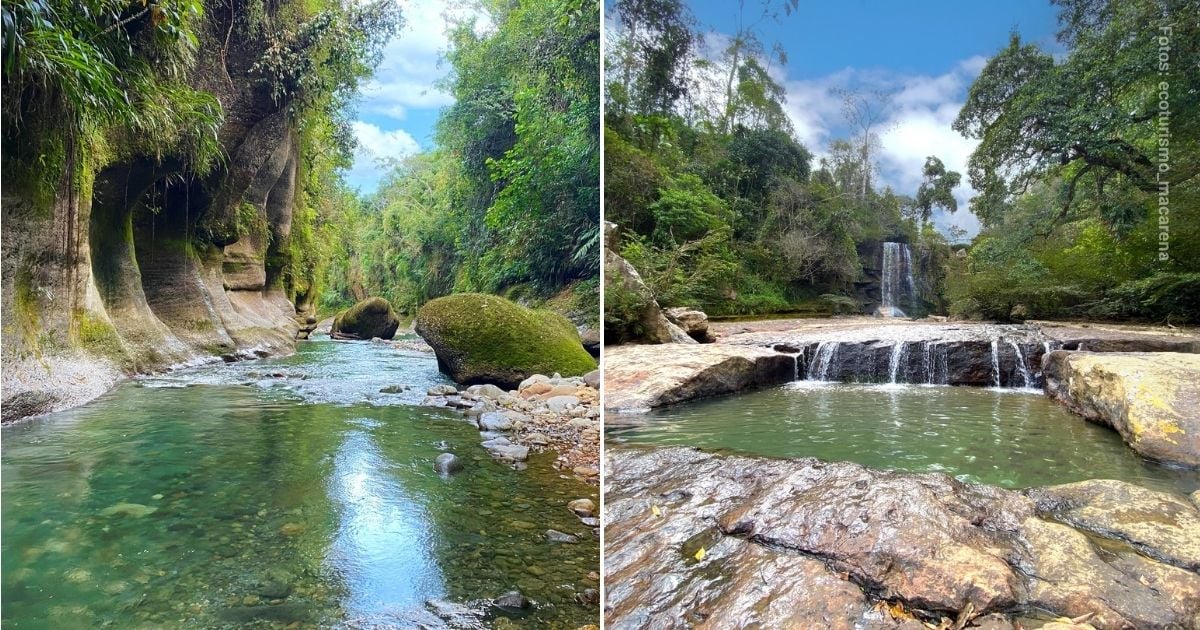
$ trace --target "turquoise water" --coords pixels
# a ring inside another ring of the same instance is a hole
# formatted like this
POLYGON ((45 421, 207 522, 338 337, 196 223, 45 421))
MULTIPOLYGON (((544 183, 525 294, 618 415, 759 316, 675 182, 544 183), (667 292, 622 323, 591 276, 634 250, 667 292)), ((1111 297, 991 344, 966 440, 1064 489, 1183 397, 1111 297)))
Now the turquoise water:
POLYGON ((874 467, 919 472, 943 472, 964 480, 1014 488, 1056 484, 1095 478, 1121 479, 1159 490, 1187 492, 1200 488, 1200 472, 1165 467, 1143 460, 1123 443, 1116 431, 1081 420, 1036 391, 937 386, 858 385, 796 382, 772 389, 675 406, 640 416, 625 417, 609 424, 627 424, 606 431, 607 444, 682 445, 775 457, 815 457, 829 461, 850 461, 874 467))
POLYGON ((550 465, 552 453, 533 458, 522 472, 495 463, 480 446, 478 431, 456 413, 416 406, 428 385, 443 382, 432 359, 365 343, 314 341, 287 358, 197 368, 121 386, 85 407, 3 429, 3 621, 5 628, 80 627, 308 627, 339 625, 358 627, 441 625, 427 601, 435 599, 466 605, 488 626, 500 626, 502 616, 537 627, 572 628, 598 620, 598 608, 575 601, 585 589, 597 588, 598 540, 564 505, 584 496, 598 502, 596 489, 559 474, 550 465), (535 603, 529 611, 501 612, 483 601, 517 589, 535 603), (462 473, 446 478, 433 472, 432 461, 443 449, 456 453, 467 465, 462 473), (579 544, 547 543, 547 528, 576 534, 579 544), (411 384, 411 392, 380 395, 382 386, 411 384))

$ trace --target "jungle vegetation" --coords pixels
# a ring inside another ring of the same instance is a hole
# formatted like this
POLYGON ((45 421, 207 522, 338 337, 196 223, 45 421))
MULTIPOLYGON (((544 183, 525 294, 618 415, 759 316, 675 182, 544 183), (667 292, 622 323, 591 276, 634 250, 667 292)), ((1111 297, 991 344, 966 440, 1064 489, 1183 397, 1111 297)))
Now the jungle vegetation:
POLYGON ((600 145, 599 4, 592 0, 559 0, 514 3, 496 0, 483 3, 494 27, 479 35, 471 21, 454 26, 447 58, 453 72, 444 85, 455 99, 438 120, 435 149, 398 163, 376 193, 358 200, 343 190, 337 216, 330 224, 334 251, 325 274, 324 306, 331 310, 368 294, 385 296, 399 311, 412 313, 423 302, 452 292, 473 291, 495 293, 526 302, 549 304, 557 310, 596 323, 599 310, 599 149, 600 145))
MULTIPOLYGON (((833 141, 816 164, 811 149, 798 142, 786 112, 784 88, 773 79, 768 65, 786 63, 786 55, 761 40, 754 27, 768 20, 785 19, 797 5, 794 1, 743 8, 741 25, 722 50, 704 50, 695 20, 682 0, 619 0, 614 3, 616 30, 608 34, 606 70, 605 167, 605 218, 619 226, 618 250, 639 272, 664 306, 692 305, 716 315, 794 312, 828 312, 862 304, 855 286, 864 272, 859 253, 884 240, 907 241, 929 261, 947 258, 950 246, 926 221, 934 207, 956 208, 950 192, 961 178, 932 155, 924 171, 926 183, 914 199, 878 183, 876 160, 888 95, 851 92, 842 94, 846 127, 853 135, 833 141)), ((617 286, 609 284, 606 297, 606 332, 620 339, 630 318, 617 286)))
MULTIPOLYGON (((854 283, 862 279, 864 245, 883 240, 906 240, 932 266, 934 295, 921 296, 934 312, 975 319, 1076 318, 1186 322, 1200 319, 1200 204, 1197 198, 1197 158, 1200 16, 1194 3, 1172 0, 1058 0, 1060 56, 1013 37, 1010 44, 990 59, 971 87, 954 129, 979 143, 964 178, 930 155, 918 191, 894 191, 878 184, 876 166, 880 124, 887 116, 888 94, 848 92, 842 94, 848 137, 832 141, 818 162, 796 141, 784 109, 784 89, 771 78, 768 65, 787 63, 783 54, 760 40, 752 25, 787 17, 794 2, 767 4, 760 15, 744 7, 740 26, 721 50, 702 50, 695 21, 682 0, 618 0, 613 4, 617 27, 607 46, 605 217, 620 227, 617 249, 640 273, 665 306, 693 305, 715 315, 835 310, 859 302, 854 283), (961 234, 941 235, 927 222, 933 209, 959 210, 952 192, 965 178, 977 192, 970 205, 984 228, 967 244, 961 234), (1169 185, 1169 253, 1161 253, 1160 192, 1169 185), (1164 80, 1169 86, 1169 131, 1160 112, 1164 80), (1163 45, 1169 49, 1167 66, 1160 68, 1163 45), (1159 165, 1169 145, 1170 167, 1159 165), (1169 43, 1159 37, 1171 26, 1169 43)), ((620 296, 607 293, 606 330, 620 339, 629 320, 620 296)))

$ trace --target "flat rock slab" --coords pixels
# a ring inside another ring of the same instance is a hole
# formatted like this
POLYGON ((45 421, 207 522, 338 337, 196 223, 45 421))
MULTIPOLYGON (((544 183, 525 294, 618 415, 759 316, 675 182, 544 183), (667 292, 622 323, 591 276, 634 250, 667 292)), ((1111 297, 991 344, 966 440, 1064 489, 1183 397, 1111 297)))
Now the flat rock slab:
POLYGON ((1198 516, 1188 500, 1107 480, 1087 490, 1066 486, 1019 492, 960 482, 944 475, 887 472, 847 463, 726 456, 679 448, 657 449, 617 448, 606 452, 605 537, 606 622, 608 628, 721 627, 809 628, 912 627, 913 617, 936 623, 943 619, 997 623, 1038 610, 1069 618, 1089 614, 1096 628, 1197 627, 1200 622, 1200 574, 1157 559, 1177 555, 1165 530, 1119 534, 1103 526, 1072 525, 1071 515, 1089 507, 1103 511, 1117 496, 1128 501, 1126 509, 1154 512, 1169 503, 1178 524, 1198 516))
POLYGON ((604 350, 604 403, 607 409, 617 412, 634 412, 700 398, 732 393, 756 387, 789 382, 794 376, 795 358, 770 349, 746 346, 710 344, 611 345, 604 350))
POLYGON ((1170 330, 1159 327, 1152 328, 1128 325, 1102 324, 1079 324, 1052 322, 1037 322, 1030 324, 1037 327, 1042 334, 1063 348, 1102 352, 1169 352, 1200 353, 1200 335, 1187 330, 1170 330))
POLYGON ((1101 353, 1054 351, 1042 359, 1047 393, 1087 419, 1115 428, 1134 450, 1148 458, 1191 466, 1200 466, 1200 355, 1170 352, 1142 353, 1101 353))

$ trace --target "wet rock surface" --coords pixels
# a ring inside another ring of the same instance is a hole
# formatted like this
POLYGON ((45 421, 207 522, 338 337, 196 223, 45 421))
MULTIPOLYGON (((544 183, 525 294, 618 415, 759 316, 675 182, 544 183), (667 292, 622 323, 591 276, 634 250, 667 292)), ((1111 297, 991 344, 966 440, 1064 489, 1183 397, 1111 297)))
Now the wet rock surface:
POLYGON ((724 456, 679 448, 651 450, 620 448, 607 452, 605 488, 606 619, 610 628, 711 627, 922 627, 917 621, 997 628, 1028 615, 1082 617, 1097 628, 1196 627, 1200 620, 1200 575, 1185 568, 1191 560, 1175 541, 1194 535, 1197 510, 1185 499, 1109 481, 1034 489, 1021 493, 959 482, 944 475, 885 472, 847 463, 724 456), (1117 501, 1127 510, 1159 514, 1166 504, 1172 517, 1137 526, 1122 516, 1105 517, 1117 501))
POLYGON ((606 408, 615 411, 636 411, 798 379, 877 383, 904 383, 1015 387, 1042 387, 1044 380, 1043 357, 1055 350, 1106 349, 1117 351, 1173 349, 1179 362, 1200 348, 1200 338, 1196 334, 1130 327, 1075 325, 1041 322, 1019 325, 933 321, 919 321, 855 317, 847 318, 708 323, 708 330, 718 341, 709 345, 608 346, 605 356, 606 408))
POLYGON ((1109 426, 1119 432, 1131 448, 1145 457, 1195 467, 1200 465, 1200 385, 1200 355, 1180 353, 1100 353, 1055 351, 1044 359, 1047 393, 1087 419, 1109 426))
POLYGON ((605 405, 607 409, 617 411, 643 410, 693 399, 730 393, 790 381, 794 375, 795 361, 793 357, 779 353, 771 349, 719 344, 674 344, 668 347, 660 345, 632 345, 607 347, 605 355, 605 405))

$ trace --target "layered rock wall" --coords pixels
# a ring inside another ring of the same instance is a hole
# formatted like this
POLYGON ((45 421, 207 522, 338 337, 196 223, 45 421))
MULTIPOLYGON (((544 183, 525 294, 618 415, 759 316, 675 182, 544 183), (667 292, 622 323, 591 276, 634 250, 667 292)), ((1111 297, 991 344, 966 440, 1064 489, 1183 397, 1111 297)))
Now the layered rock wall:
POLYGON ((135 155, 100 164, 69 164, 50 208, 5 188, 3 199, 3 417, 4 421, 75 406, 104 392, 123 376, 193 362, 291 351, 296 333, 295 310, 282 284, 286 244, 290 235, 299 151, 297 135, 284 103, 277 103, 251 68, 267 45, 225 11, 211 11, 202 33, 202 50, 226 49, 226 55, 202 54, 187 83, 218 97, 226 116, 218 135, 227 159, 203 177, 184 169, 182 156, 135 155))

